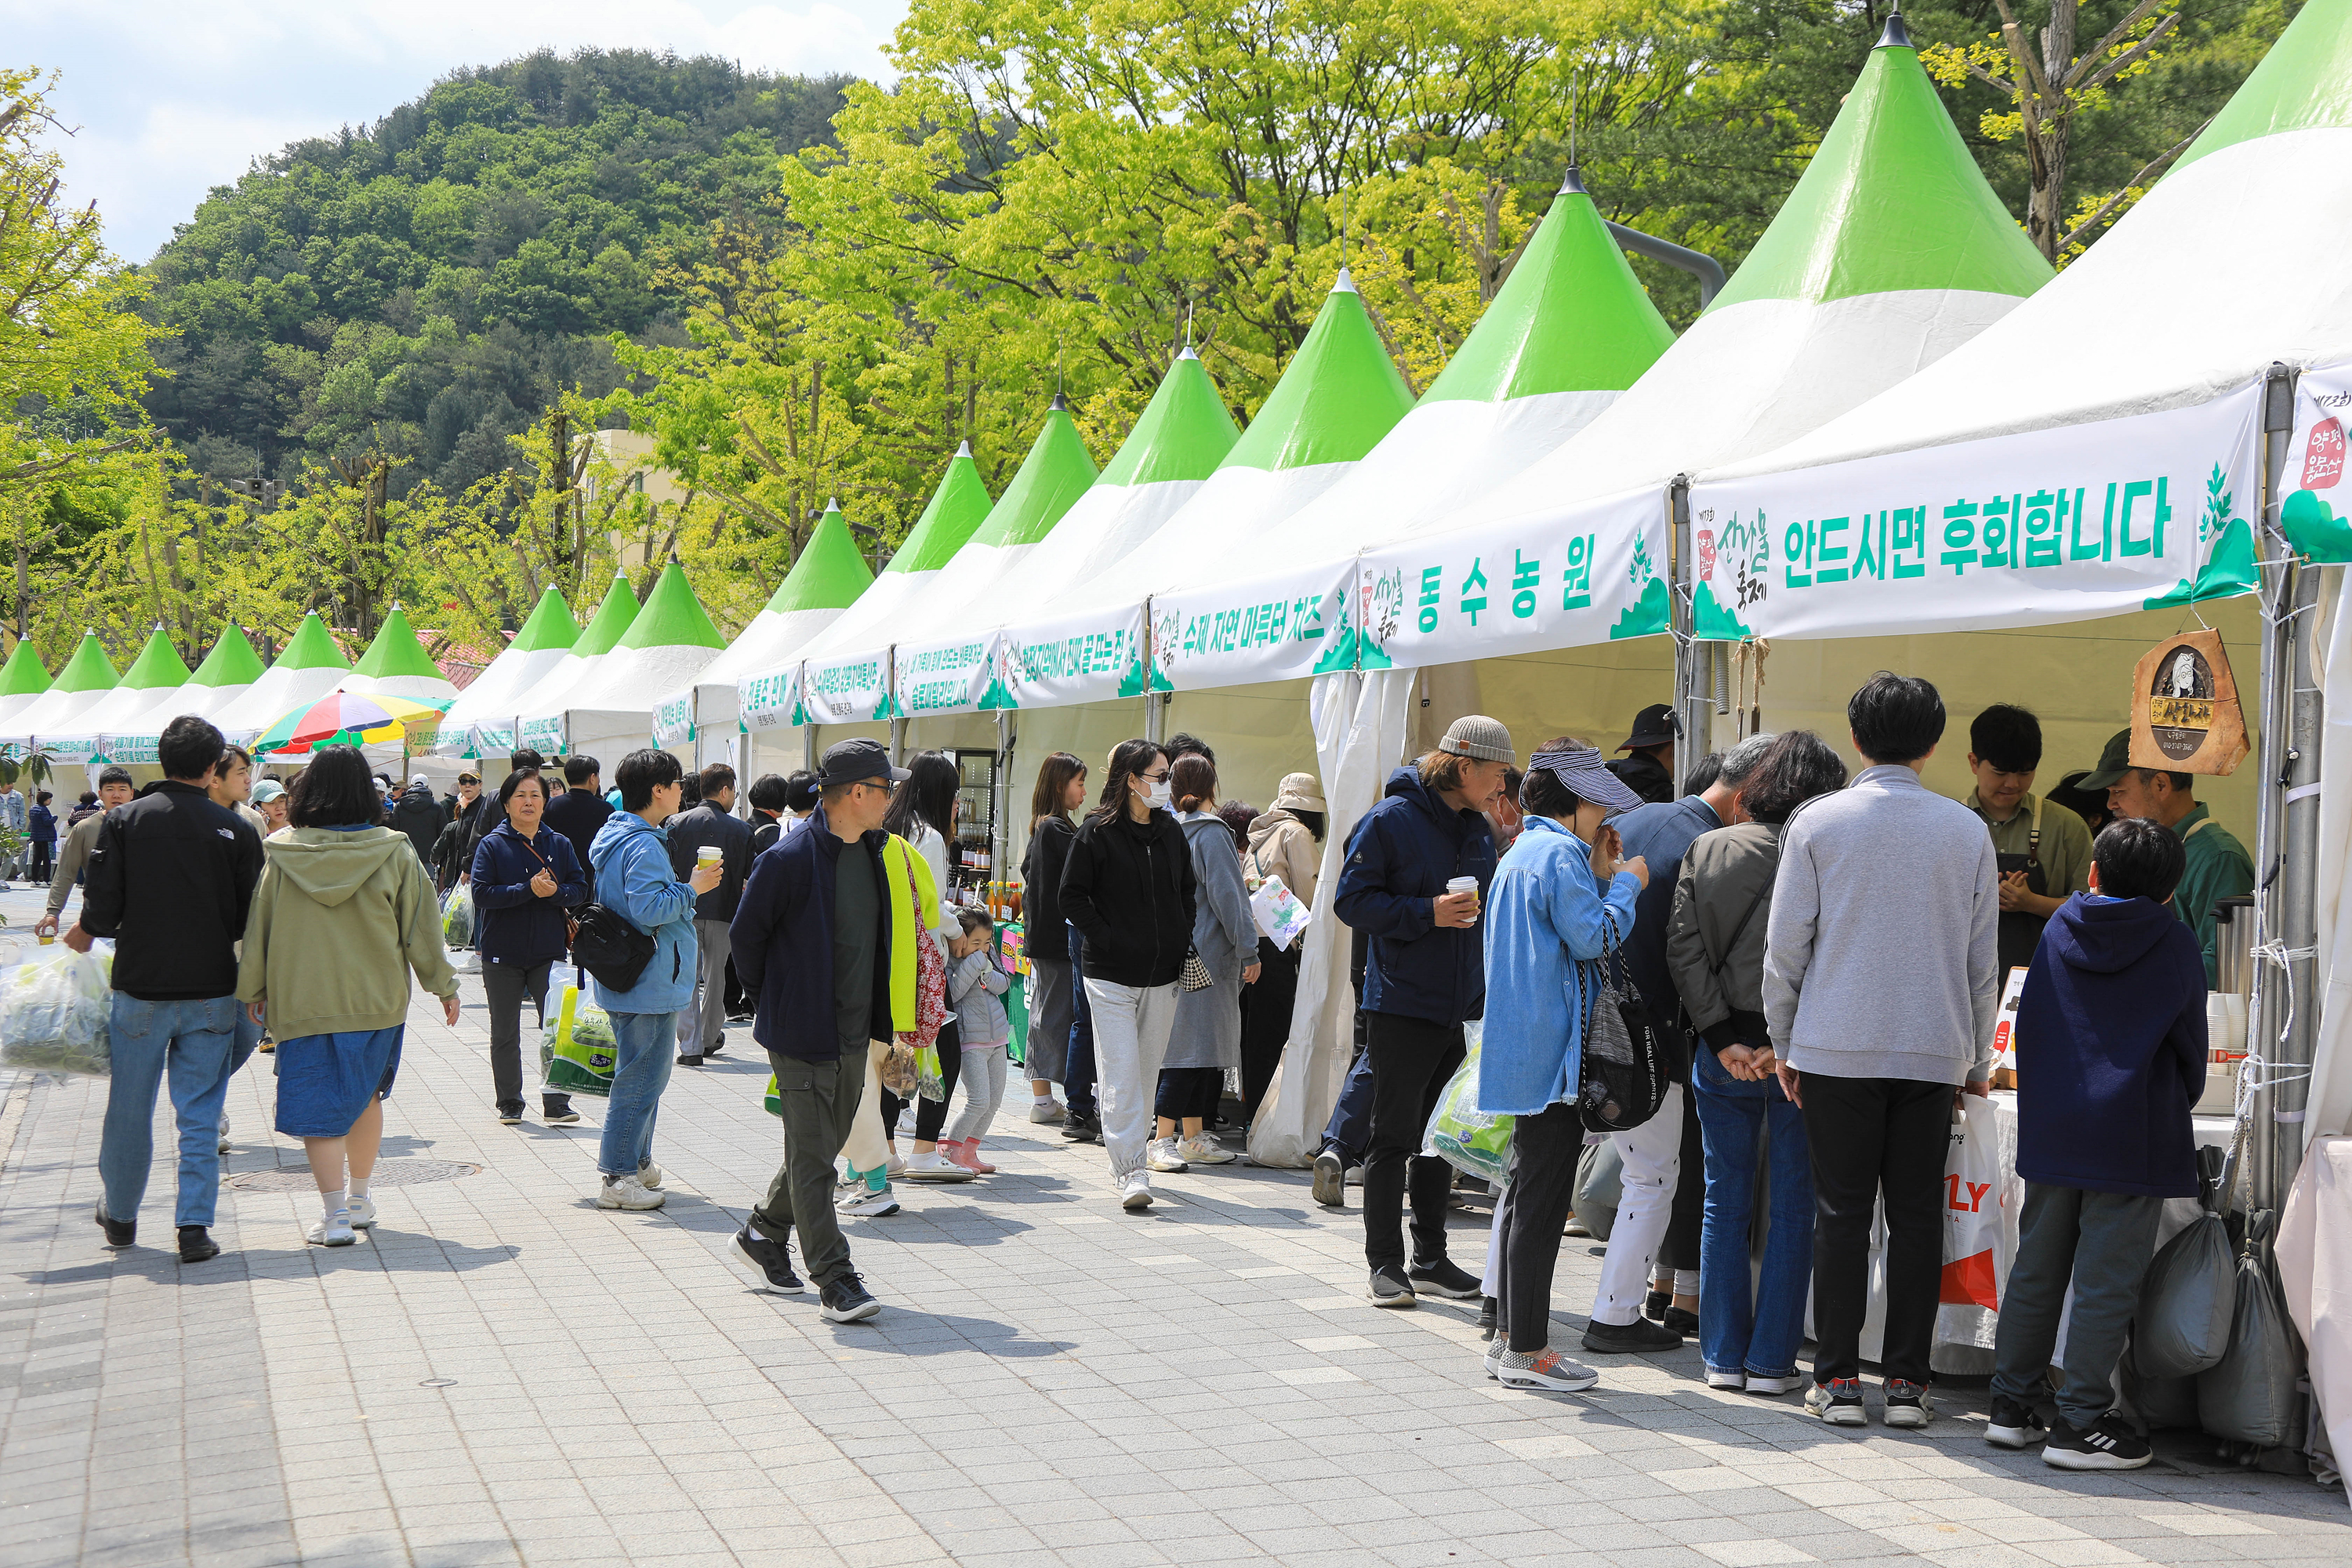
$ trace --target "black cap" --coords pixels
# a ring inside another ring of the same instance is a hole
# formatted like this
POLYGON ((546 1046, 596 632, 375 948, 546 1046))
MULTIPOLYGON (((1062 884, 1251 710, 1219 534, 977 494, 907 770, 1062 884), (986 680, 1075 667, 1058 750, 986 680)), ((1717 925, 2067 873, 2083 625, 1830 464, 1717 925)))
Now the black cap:
POLYGON ((1676 739, 1671 705, 1662 703, 1651 705, 1640 710, 1626 739, 1616 750, 1622 751, 1673 743, 1676 739))
POLYGON ((826 749, 822 758, 818 783, 821 789, 863 781, 903 782, 910 776, 908 771, 891 765, 886 748, 877 741, 863 738, 842 741, 826 749))

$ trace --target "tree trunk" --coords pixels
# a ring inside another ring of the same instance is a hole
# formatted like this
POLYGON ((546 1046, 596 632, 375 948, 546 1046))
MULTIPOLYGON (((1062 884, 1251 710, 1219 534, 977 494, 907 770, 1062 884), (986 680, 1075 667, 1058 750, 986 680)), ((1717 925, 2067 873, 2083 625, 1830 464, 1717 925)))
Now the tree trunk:
POLYGON ((2053 0, 2051 21, 2041 32, 2042 71, 2045 81, 2052 85, 2052 96, 2040 129, 2041 158, 2029 205, 2028 235, 2047 258, 2055 263, 2059 240, 2068 231, 2064 193, 2071 116, 2063 111, 2063 83, 2074 64, 2079 6, 2078 0, 2053 0))

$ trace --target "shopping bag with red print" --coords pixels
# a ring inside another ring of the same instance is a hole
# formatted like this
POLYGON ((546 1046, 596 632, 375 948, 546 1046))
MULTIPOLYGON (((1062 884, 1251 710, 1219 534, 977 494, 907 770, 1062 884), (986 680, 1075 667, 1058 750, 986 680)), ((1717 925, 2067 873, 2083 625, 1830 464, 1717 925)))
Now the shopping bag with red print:
POLYGON ((1985 1097, 1963 1096, 1963 1110, 1953 1121, 1944 1181, 1946 1235, 1939 1300, 1945 1304, 1999 1310, 2000 1281, 2005 1277, 2007 1261, 2003 1218, 2005 1194, 1995 1110, 1985 1097))

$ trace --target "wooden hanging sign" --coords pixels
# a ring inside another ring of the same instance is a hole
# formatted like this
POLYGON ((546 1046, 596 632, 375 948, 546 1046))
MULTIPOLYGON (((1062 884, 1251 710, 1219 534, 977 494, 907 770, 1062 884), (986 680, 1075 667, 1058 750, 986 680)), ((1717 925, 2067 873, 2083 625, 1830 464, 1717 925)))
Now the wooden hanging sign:
POLYGON ((2230 775, 2249 752, 2246 729, 2232 675, 2219 632, 2208 629, 2177 635, 2144 655, 2135 667, 2130 752, 2130 764, 2136 768, 2212 775, 2230 775))

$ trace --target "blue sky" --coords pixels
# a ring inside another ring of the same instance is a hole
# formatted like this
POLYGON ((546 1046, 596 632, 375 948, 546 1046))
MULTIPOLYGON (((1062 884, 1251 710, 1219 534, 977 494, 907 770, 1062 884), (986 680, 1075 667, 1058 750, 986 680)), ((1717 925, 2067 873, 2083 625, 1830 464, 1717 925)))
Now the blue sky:
POLYGON ((0 0, 0 53, 13 65, 37 65, 61 74, 54 102, 75 134, 64 142, 74 202, 98 201, 111 247, 127 259, 146 260, 214 185, 235 182, 253 161, 291 141, 373 121, 456 67, 493 63, 538 47, 637 47, 739 58, 746 69, 884 75, 881 47, 906 8, 905 0, 777 0, 762 5, 714 0, 0 0))

